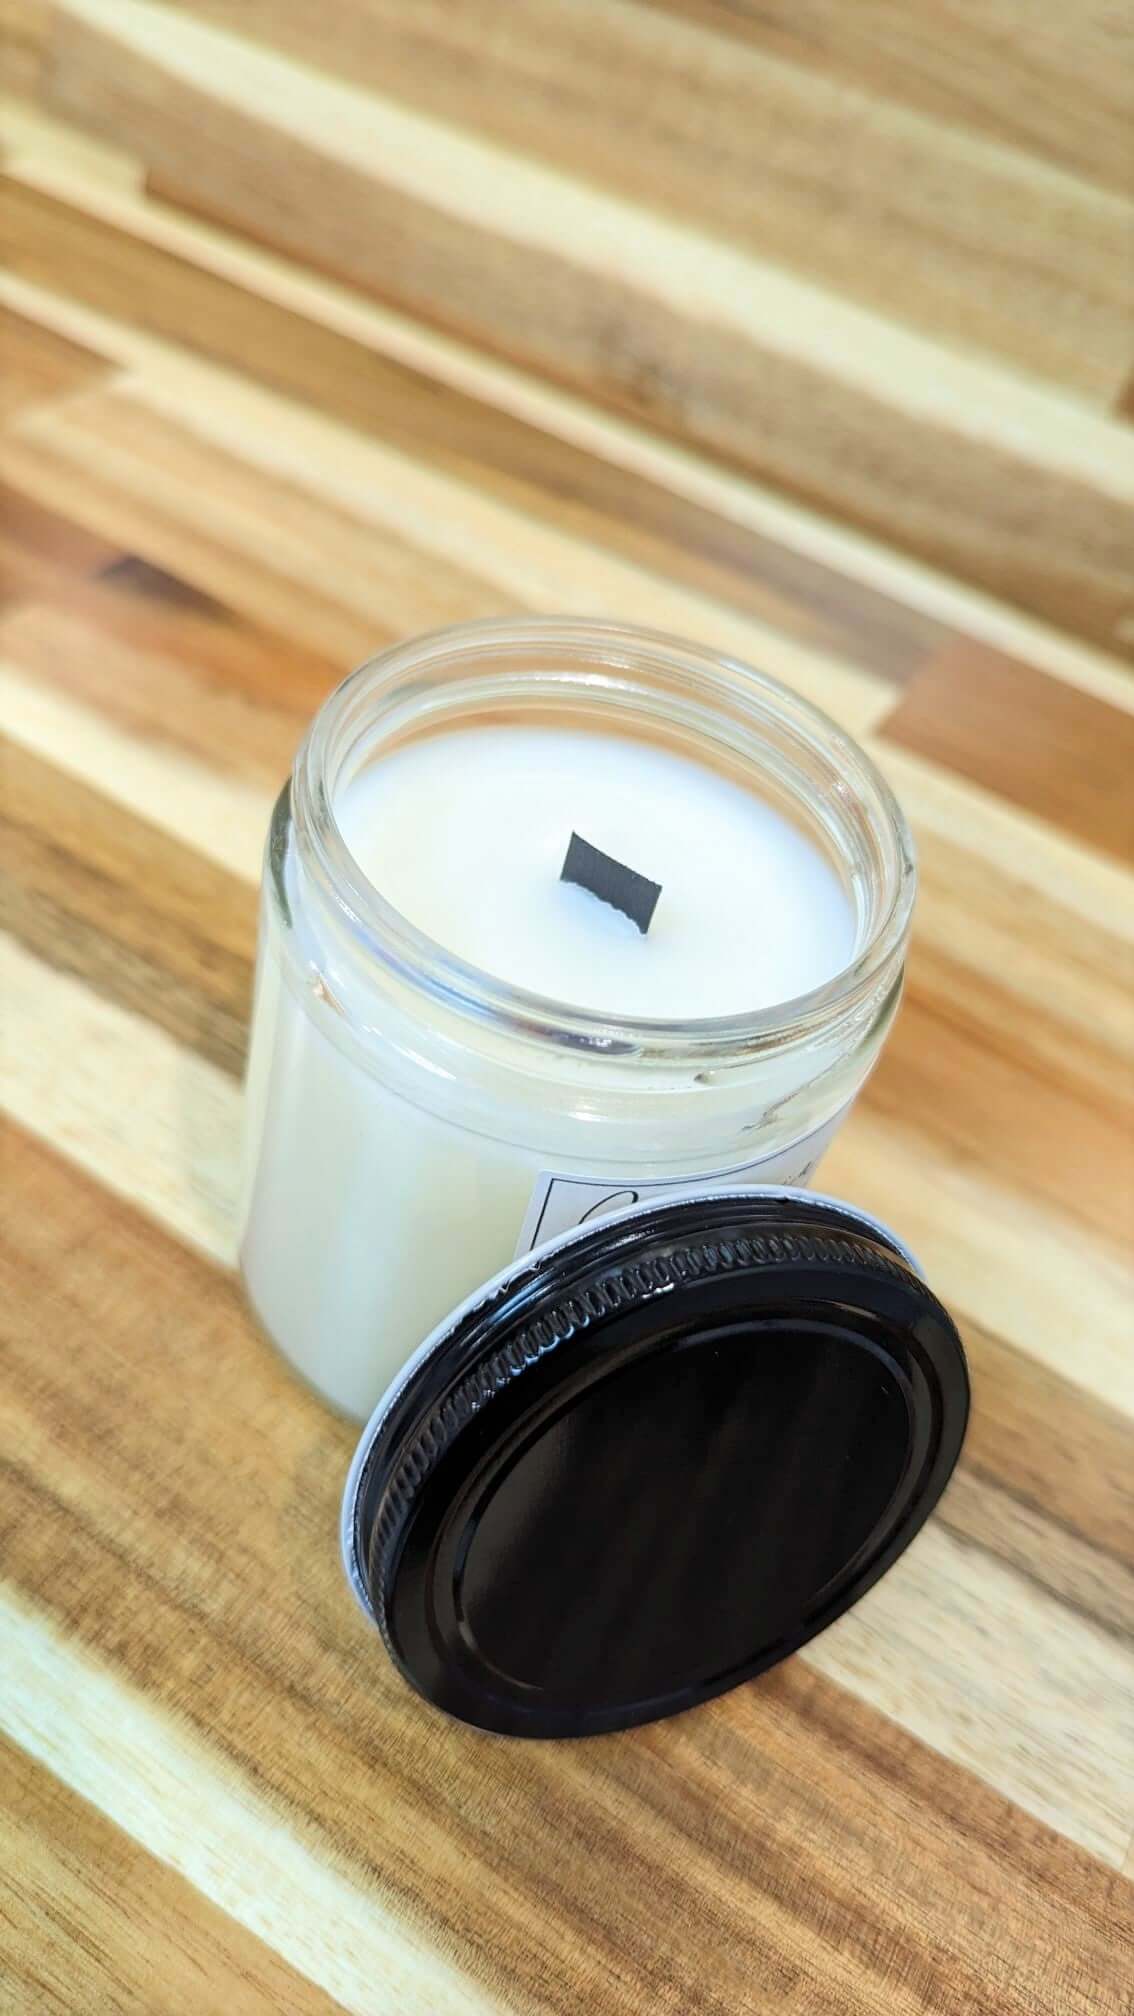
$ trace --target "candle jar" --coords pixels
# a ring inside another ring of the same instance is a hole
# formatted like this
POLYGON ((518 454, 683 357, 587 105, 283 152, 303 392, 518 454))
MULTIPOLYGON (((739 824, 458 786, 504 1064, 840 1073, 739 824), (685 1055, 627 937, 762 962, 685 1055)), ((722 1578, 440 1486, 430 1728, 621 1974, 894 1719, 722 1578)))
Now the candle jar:
POLYGON ((249 1069, 240 1261, 252 1307, 278 1348, 325 1397, 363 1418, 423 1339, 461 1301, 520 1254, 605 1213, 703 1186, 804 1183, 876 1059, 898 1003, 916 878, 909 833, 891 791, 859 746, 808 703, 746 666, 666 637, 598 622, 523 619, 468 625, 393 648, 363 666, 327 700, 309 731, 273 817, 267 851, 249 1069), (550 1000, 479 970, 424 933, 369 883, 343 838, 337 811, 352 780, 385 755, 440 733, 504 723, 597 732, 678 753, 783 810, 835 869, 852 916, 851 954, 824 984, 782 1003, 705 1019, 642 1019, 550 1000))
POLYGON ((722 1692, 786 1656, 854 1603, 910 1542, 946 1485, 966 1428, 969 1384, 958 1333, 897 1236, 859 1211, 801 1188, 879 1053, 899 998, 915 880, 909 833, 888 788, 858 746, 813 708, 744 666, 661 636, 595 623, 532 620, 472 625, 392 649, 345 681, 313 723, 270 825, 249 1070, 241 1259, 248 1294, 270 1336, 322 1395, 368 1420, 345 1487, 340 1540, 349 1584, 403 1675, 431 1702, 484 1729, 526 1736, 579 1736, 654 1719, 722 1692), (564 976, 556 999, 461 956, 470 912, 506 965, 564 976), (668 879, 663 887, 563 827, 578 804, 668 879), (443 888, 448 929, 431 936, 380 885, 400 880, 414 897, 443 888), (653 1016, 579 1004, 632 984, 674 1011, 653 1016), (695 998, 731 1012, 676 1012, 695 998))

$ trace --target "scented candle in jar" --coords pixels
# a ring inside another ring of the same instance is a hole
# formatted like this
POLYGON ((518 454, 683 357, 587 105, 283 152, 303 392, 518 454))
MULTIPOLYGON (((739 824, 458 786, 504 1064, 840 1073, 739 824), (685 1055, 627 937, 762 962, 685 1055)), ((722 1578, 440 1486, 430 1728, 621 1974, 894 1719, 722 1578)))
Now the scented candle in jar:
POLYGON ((240 1262, 251 1301, 271 1338, 319 1392, 350 1413, 365 1417, 428 1332, 513 1257, 610 1210, 704 1187, 804 1182, 875 1060, 898 1001, 915 884, 909 835, 888 787, 856 744, 813 708, 750 668, 674 640, 599 622, 533 620, 469 625, 395 648, 357 671, 324 705, 301 749, 269 834, 248 1086, 240 1262))

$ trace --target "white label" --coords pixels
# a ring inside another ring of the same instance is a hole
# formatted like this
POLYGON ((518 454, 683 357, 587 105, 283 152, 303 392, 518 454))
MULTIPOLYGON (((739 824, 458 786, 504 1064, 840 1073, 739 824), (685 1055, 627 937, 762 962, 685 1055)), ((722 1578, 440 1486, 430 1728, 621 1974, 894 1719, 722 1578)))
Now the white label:
POLYGON ((723 1185, 768 1184, 802 1185, 807 1182, 849 1108, 844 1107, 820 1128, 776 1153, 742 1165, 681 1177, 617 1180, 542 1172, 536 1179, 516 1247, 517 1258, 562 1232, 640 1202, 653 1201, 672 1194, 693 1194, 723 1185))

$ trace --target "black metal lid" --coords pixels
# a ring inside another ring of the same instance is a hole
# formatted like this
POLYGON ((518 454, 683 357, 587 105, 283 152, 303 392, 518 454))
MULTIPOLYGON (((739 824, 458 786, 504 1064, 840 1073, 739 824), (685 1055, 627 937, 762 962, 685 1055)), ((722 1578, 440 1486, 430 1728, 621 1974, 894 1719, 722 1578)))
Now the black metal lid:
POLYGON ((425 1697, 465 1721, 497 1732, 544 1737, 611 1731, 672 1713, 725 1691, 781 1660, 850 1608, 910 1543, 940 1496, 962 1446, 970 1389, 957 1329, 891 1234, 854 1211, 807 1193, 749 1190, 639 1206, 526 1257, 466 1305, 419 1352, 363 1434, 344 1500, 344 1553, 353 1586, 402 1672, 425 1697))

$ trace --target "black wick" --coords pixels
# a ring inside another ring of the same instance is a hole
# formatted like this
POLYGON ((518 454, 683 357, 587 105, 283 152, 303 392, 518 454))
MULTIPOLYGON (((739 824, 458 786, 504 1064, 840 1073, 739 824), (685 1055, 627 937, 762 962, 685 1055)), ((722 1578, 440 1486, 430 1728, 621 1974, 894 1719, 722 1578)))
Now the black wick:
POLYGON ((661 886, 614 859, 573 832, 561 871, 561 880, 578 885, 627 915, 644 935, 648 932, 661 891, 661 886))

